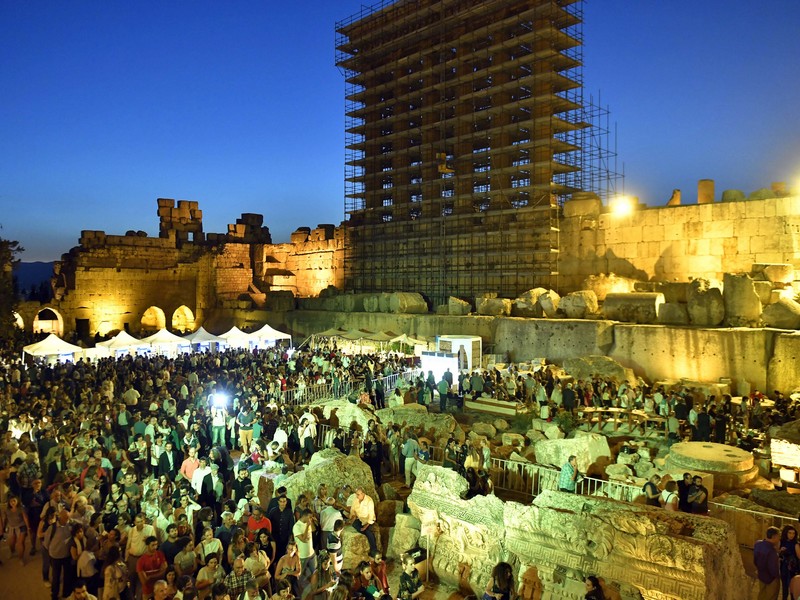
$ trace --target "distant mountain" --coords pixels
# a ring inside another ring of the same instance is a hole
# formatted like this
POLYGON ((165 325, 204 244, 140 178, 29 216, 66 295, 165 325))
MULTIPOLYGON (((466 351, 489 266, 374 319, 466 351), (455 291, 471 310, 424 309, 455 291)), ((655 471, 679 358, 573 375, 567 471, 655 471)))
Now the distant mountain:
POLYGON ((13 271, 13 275, 18 281, 19 288, 25 290, 38 286, 43 282, 48 282, 52 276, 53 272, 53 262, 20 262, 15 267, 13 271))

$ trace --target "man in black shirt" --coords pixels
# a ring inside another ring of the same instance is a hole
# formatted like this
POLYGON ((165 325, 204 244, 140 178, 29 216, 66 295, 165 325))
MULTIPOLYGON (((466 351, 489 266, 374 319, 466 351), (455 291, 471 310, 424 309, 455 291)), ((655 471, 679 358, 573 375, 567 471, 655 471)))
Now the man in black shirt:
POLYGON ((689 494, 689 490, 692 484, 692 478, 690 473, 683 473, 683 480, 678 482, 678 491, 679 501, 678 505, 680 511, 689 513, 692 512, 691 504, 688 499, 689 494))

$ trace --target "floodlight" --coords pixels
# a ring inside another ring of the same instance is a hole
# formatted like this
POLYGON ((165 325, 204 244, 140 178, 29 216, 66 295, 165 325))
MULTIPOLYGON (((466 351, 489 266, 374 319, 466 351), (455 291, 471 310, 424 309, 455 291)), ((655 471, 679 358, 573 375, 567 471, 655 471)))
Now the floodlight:
POLYGON ((634 212, 635 204, 632 198, 628 196, 617 196, 609 200, 609 207, 614 215, 619 217, 628 216, 634 212))

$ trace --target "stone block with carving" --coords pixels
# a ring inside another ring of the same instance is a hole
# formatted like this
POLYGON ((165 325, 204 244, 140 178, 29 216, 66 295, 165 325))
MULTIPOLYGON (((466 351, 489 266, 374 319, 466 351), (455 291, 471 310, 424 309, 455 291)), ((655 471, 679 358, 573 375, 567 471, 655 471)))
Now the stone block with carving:
POLYGON ((517 317, 528 317, 541 318, 544 314, 542 307, 538 303, 538 297, 548 291, 544 288, 535 288, 527 291, 517 298, 512 301, 511 315, 517 317))
POLYGON ((739 274, 725 273, 723 281, 723 298, 725 310, 725 321, 729 326, 738 327, 750 327, 759 326, 762 308, 761 302, 753 284, 753 281, 748 274, 739 274))
POLYGON ((535 449, 537 463, 561 468, 572 454, 577 457, 579 472, 586 473, 593 464, 597 462, 600 457, 610 457, 611 453, 606 436, 598 434, 582 432, 576 432, 576 437, 568 439, 562 439, 548 440, 537 442, 535 449))
POLYGON ((593 290, 581 290, 580 291, 572 292, 561 298, 559 305, 559 311, 563 313, 567 318, 582 319, 597 313, 599 309, 598 298, 593 290))
POLYGON ((684 303, 666 303, 662 305, 661 304, 658 315, 658 323, 665 325, 689 325, 689 317, 687 305, 684 303))
POLYGON ((715 327, 721 324, 725 317, 725 307, 722 294, 719 288, 711 287, 709 281, 704 279, 697 279, 691 282, 687 305, 690 321, 694 325, 710 327, 715 327))
POLYGON ((315 493, 321 483, 326 483, 330 491, 348 484, 354 488, 363 487, 364 491, 377 503, 379 499, 369 466, 357 457, 344 455, 334 448, 317 451, 312 457, 308 465, 304 470, 294 474, 283 480, 283 484, 287 489, 287 496, 295 503, 298 496, 308 491, 315 493))
POLYGON ((594 377, 614 380, 618 383, 627 382, 633 385, 637 385, 637 380, 632 369, 624 367, 610 357, 598 355, 590 355, 577 358, 569 358, 564 360, 563 365, 564 371, 577 380, 590 380, 594 377))
POLYGON ((761 317, 765 326, 783 329, 800 329, 800 303, 788 298, 782 297, 775 303, 764 307, 761 317))
POLYGON ((475 300, 477 314, 487 316, 509 316, 511 313, 511 300, 503 298, 492 298, 478 297, 475 300))
POLYGON ((494 566, 501 560, 511 563, 519 574, 527 573, 532 564, 537 567, 537 582, 543 597, 555 598, 580 597, 586 592, 581 583, 586 573, 601 573, 609 589, 625 590, 625 598, 637 597, 692 600, 722 600, 741 597, 736 592, 749 588, 736 540, 730 526, 718 520, 682 513, 670 513, 641 505, 545 490, 529 505, 502 501, 492 496, 462 500, 462 487, 453 489, 448 475, 440 468, 424 466, 409 499, 409 507, 421 523, 422 538, 434 548, 431 559, 432 570, 443 584, 467 586, 481 595, 494 566))

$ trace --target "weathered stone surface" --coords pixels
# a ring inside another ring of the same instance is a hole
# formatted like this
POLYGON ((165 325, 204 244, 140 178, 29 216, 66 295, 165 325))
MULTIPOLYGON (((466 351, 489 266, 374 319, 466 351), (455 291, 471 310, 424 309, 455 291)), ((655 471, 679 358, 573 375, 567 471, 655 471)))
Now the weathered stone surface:
POLYGON ((402 426, 412 426, 418 433, 431 440, 445 439, 452 434, 459 443, 464 441, 464 432, 458 425, 452 414, 429 413, 424 406, 416 405, 407 405, 402 407, 382 409, 374 413, 385 427, 395 424, 402 426))
POLYGON ((652 472, 654 468, 654 464, 648 460, 639 460, 634 466, 634 470, 637 476, 638 477, 646 479, 650 477, 652 472))
POLYGON ((800 514, 800 495, 790 493, 783 491, 755 489, 750 493, 750 500, 761 506, 790 515, 796 515, 800 514))
POLYGON ((530 444, 535 444, 540 441, 547 439, 544 433, 540 430, 530 429, 526 432, 525 437, 532 443, 530 444))
MULTIPOLYGON (((742 510, 733 511, 719 510, 712 508, 711 515, 728 523, 735 529, 737 540, 754 540, 763 539, 765 524, 763 518, 757 514, 765 512, 765 507, 753 501, 734 494, 726 493, 714 498, 714 503, 742 510)), ((771 508, 770 512, 783 515, 790 518, 794 518, 794 514, 790 515, 771 508)))
MULTIPOLYGON (((759 476, 758 466, 754 464, 753 454, 742 449, 722 444, 703 442, 681 442, 671 446, 666 462, 666 467, 670 472, 687 471, 691 472, 695 471, 712 474, 714 487, 720 491, 727 491, 746 487, 759 476)), ((713 497, 714 489, 704 480, 705 487, 709 489, 709 496, 713 497)))
POLYGON ((795 280, 795 270, 793 264, 765 264, 762 271, 767 280, 774 284, 777 283, 789 285, 795 280))
MULTIPOLYGON (((344 560, 343 565, 343 569, 355 569, 361 561, 370 561, 369 550, 369 543, 366 536, 358 532, 351 526, 347 526, 343 531, 342 536, 342 552, 344 560)), ((382 544, 381 531, 380 527, 374 527, 373 531, 375 535, 378 548, 384 551, 382 544)))
POLYGON ((690 282, 686 281, 687 282, 657 282, 653 290, 652 291, 664 293, 665 303, 687 303, 690 285, 690 282))
POLYGON ((754 280, 754 288, 763 306, 770 304, 773 302, 772 296, 773 284, 768 281, 754 280))
POLYGON ((383 483, 378 490, 378 494, 381 501, 386 500, 402 500, 402 499, 393 486, 389 483, 383 483))
POLYGON ((577 380, 589 380, 596 376, 605 379, 613 379, 618 383, 627 382, 635 385, 637 380, 632 370, 628 368, 624 367, 614 360, 606 356, 593 355, 583 357, 566 359, 563 364, 564 371, 577 380))
POLYGON ((396 314, 424 314, 428 313, 428 306, 424 299, 419 293, 403 292, 393 292, 389 298, 389 312, 396 314))
POLYGON ((378 502, 375 506, 375 510, 377 522, 381 527, 391 527, 395 526, 396 515, 403 512, 404 508, 404 504, 402 500, 386 500, 378 502))
MULTIPOLYGON (((591 275, 582 282, 581 289, 595 292, 596 300, 601 302, 604 301, 608 293, 626 293, 635 291, 636 280, 610 273, 608 274, 591 275)), ((591 312, 597 312, 596 310, 591 312)))
POLYGON ((396 517, 396 525, 391 530, 387 550, 387 557, 395 559, 399 558, 402 554, 417 546, 420 538, 421 523, 417 518, 410 514, 398 514, 396 517))
POLYGON ((558 316, 558 311, 560 300, 559 294, 552 290, 548 290, 548 291, 540 295, 537 301, 543 312, 544 316, 550 318, 554 318, 558 316))
POLYGON ((472 432, 479 436, 485 436, 488 438, 493 438, 497 433, 496 428, 492 425, 488 423, 480 422, 475 422, 472 427, 472 432))
POLYGON ((603 314, 607 319, 625 322, 648 324, 657 323, 659 308, 665 302, 663 294, 659 293, 637 292, 635 293, 609 293, 606 297, 603 307, 603 314))
POLYGON ((380 302, 378 294, 371 294, 364 298, 363 305, 365 312, 372 312, 370 313, 380 312, 380 302))
POLYGON ((499 418, 500 419, 495 419, 493 423, 494 426, 497 431, 505 431, 509 429, 509 425, 507 421, 499 418))
POLYGON ((476 312, 481 315, 490 316, 509 316, 511 313, 511 308, 512 304, 511 300, 503 298, 490 298, 480 297, 475 299, 476 307, 476 312))
POLYGON ((633 472, 629 466, 624 464, 609 464, 606 468, 606 474, 611 480, 627 481, 633 477, 633 472))
POLYGON ((748 274, 739 274, 725 273, 723 283, 724 287, 723 298, 725 309, 725 320, 728 325, 736 327, 750 327, 757 326, 760 322, 762 306, 754 287, 753 281, 748 274))
POLYGON ((637 453, 630 453, 620 452, 617 456, 617 463, 631 466, 636 464, 641 460, 641 456, 637 453))
POLYGON ((286 478, 282 483, 287 489, 287 496, 295 503, 298 496, 303 493, 308 492, 315 494, 320 483, 326 483, 330 489, 339 488, 347 484, 354 488, 361 487, 377 504, 379 499, 369 467, 360 458, 353 456, 345 456, 333 447, 315 453, 305 469, 286 478))
POLYGON ((568 318, 585 318, 598 312, 599 308, 598 299, 594 291, 588 290, 583 290, 570 293, 562 298, 559 304, 559 310, 568 318))
POLYGON ((783 329, 800 329, 800 303, 788 298, 782 297, 775 303, 764 307, 761 317, 765 326, 783 329))
POLYGON ((730 189, 728 190, 724 190, 721 198, 722 202, 736 202, 743 201, 747 198, 743 191, 734 189, 730 189))
POLYGON ((543 432, 547 439, 552 440, 559 440, 564 438, 565 434, 556 423, 549 423, 544 428, 543 432))
POLYGON ((471 311, 471 304, 468 302, 452 296, 448 298, 447 309, 447 314, 455 316, 459 316, 468 315, 471 311))
POLYGON ((689 324, 689 318, 687 306, 685 303, 666 303, 660 306, 658 316, 658 323, 666 325, 685 325, 689 324))
POLYGON ((576 455, 579 471, 585 473, 602 457, 610 457, 611 453, 608 443, 607 438, 603 435, 578 431, 575 438, 539 441, 536 445, 535 450, 537 463, 561 468, 571 455, 576 455))
POLYGON ((691 282, 687 305, 687 307, 691 324, 700 326, 715 327, 722 323, 725 316, 725 307, 721 292, 719 288, 711 287, 707 279, 697 279, 691 282))
POLYGON ((749 589, 733 532, 728 525, 716 520, 682 513, 669 513, 640 505, 544 490, 529 506, 501 500, 491 496, 464 500, 438 477, 435 467, 424 466, 409 499, 409 508, 420 520, 425 542, 436 546, 430 565, 442 584, 462 586, 480 594, 486 585, 491 570, 498 561, 505 560, 523 569, 535 564, 541 577, 542 598, 581 598, 585 592, 582 582, 584 569, 576 571, 569 565, 589 564, 592 571, 601 571, 609 589, 628 590, 623 597, 672 598, 686 600, 723 600, 737 597, 737 590, 749 589), (558 580, 546 575, 558 572, 558 580))
POLYGON ((509 446, 523 448, 525 445, 525 440, 524 436, 516 433, 504 432, 501 436, 501 442, 503 446, 509 446))
POLYGON ((543 310, 541 306, 538 302, 539 297, 548 291, 544 288, 535 288, 526 292, 512 302, 512 316, 521 317, 532 317, 539 318, 543 316, 543 310))
POLYGON ((336 399, 334 400, 324 400, 313 404, 313 406, 322 408, 325 419, 330 419, 334 410, 339 422, 340 427, 349 428, 354 422, 361 431, 367 431, 369 420, 375 419, 376 415, 368 406, 361 404, 353 404, 344 399, 336 399))

